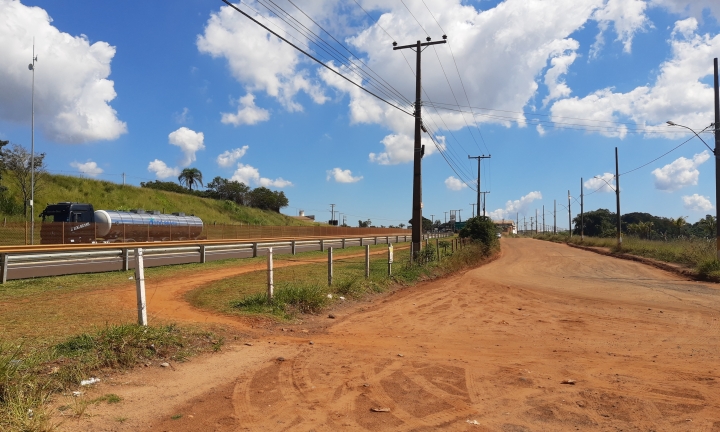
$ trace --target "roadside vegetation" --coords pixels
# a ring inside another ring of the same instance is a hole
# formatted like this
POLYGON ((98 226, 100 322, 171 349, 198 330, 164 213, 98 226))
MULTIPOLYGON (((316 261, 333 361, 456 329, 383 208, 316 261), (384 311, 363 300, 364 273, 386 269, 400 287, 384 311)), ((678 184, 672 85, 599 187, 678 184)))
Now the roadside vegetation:
POLYGON ((187 298, 192 305, 227 314, 260 314, 273 316, 280 319, 291 319, 303 313, 315 314, 336 303, 360 298, 399 287, 412 285, 420 281, 438 278, 478 265, 494 256, 499 250, 499 243, 495 233, 495 227, 489 218, 470 218, 459 238, 431 239, 415 261, 411 264, 409 248, 395 248, 392 275, 388 275, 388 254, 371 255, 369 277, 365 278, 365 256, 336 259, 333 264, 333 283, 328 285, 328 268, 326 262, 274 269, 274 296, 269 298, 267 292, 267 272, 263 270, 211 283, 188 293, 187 298), (457 239, 459 247, 452 246, 457 239))
POLYGON ((180 362, 200 352, 219 350, 223 343, 222 339, 209 332, 191 329, 181 329, 175 326, 144 327, 132 324, 125 324, 106 328, 68 338, 60 343, 45 347, 14 341, 0 341, 0 431, 49 431, 55 428, 45 405, 55 398, 64 398, 67 403, 58 407, 66 416, 73 417, 81 416, 88 405, 94 403, 117 403, 121 399, 112 393, 92 400, 85 399, 81 390, 76 390, 83 380, 95 378, 106 369, 124 369, 143 364, 171 361, 180 362))
POLYGON ((575 235, 571 238, 566 234, 559 234, 555 235, 547 233, 535 235, 537 239, 595 247, 607 248, 613 254, 630 254, 654 259, 665 262, 680 264, 694 270, 702 277, 720 278, 720 263, 716 258, 716 244, 715 239, 697 238, 676 238, 667 240, 650 240, 631 235, 623 235, 622 249, 617 248, 617 239, 613 237, 595 237, 585 236, 582 241, 579 235, 575 235))

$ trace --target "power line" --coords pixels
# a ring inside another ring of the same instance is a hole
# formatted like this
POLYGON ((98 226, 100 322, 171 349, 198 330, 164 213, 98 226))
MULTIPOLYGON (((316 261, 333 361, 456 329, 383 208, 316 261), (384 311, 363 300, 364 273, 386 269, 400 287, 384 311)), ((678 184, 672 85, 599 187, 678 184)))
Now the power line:
MULTIPOLYGON (((453 52, 450 43, 448 43, 448 47, 450 51, 460 82, 468 104, 470 104, 470 100, 465 87, 453 52)), ((473 122, 483 143, 484 146, 488 152, 490 152, 488 147, 474 117, 474 113, 471 107, 471 112, 473 116, 473 122)), ((443 34, 447 34, 438 21, 427 5, 424 0, 422 1, 429 13, 443 33, 443 34)), ((472 131, 470 131, 470 132, 472 136, 472 131)))
MULTIPOLYGON (((334 60, 347 67, 349 72, 354 74, 359 78, 362 84, 363 79, 367 79, 369 85, 373 87, 387 98, 392 99, 396 104, 401 105, 404 103, 408 104, 407 98, 403 101, 398 101, 396 95, 392 94, 394 89, 391 90, 377 85, 374 81, 373 77, 359 67, 350 59, 299 21, 281 7, 271 0, 258 0, 258 3, 267 9, 268 11, 276 16, 297 32, 330 56, 334 60), (294 24, 285 19, 285 15, 302 27, 305 31, 301 30, 294 24), (274 7, 267 6, 264 1, 269 1, 274 7), (327 49, 334 51, 337 55, 331 52, 327 49), (314 37, 309 36, 308 33, 312 34, 314 37), (338 55, 346 59, 339 58, 338 55)), ((395 93, 399 94, 401 99, 405 98, 395 90, 395 93)))
POLYGON ((272 30, 243 11, 234 5, 228 0, 220 0, 252 21, 283 41, 335 74, 369 94, 408 115, 413 116, 413 114, 390 102, 351 80, 347 77, 324 63, 315 57, 272 30))

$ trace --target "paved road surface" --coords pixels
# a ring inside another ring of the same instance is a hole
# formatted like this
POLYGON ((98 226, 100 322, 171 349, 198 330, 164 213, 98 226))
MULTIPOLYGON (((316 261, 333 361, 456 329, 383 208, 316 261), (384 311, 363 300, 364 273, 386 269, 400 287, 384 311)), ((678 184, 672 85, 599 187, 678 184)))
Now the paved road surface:
POLYGON ((720 431, 720 291, 717 285, 693 282, 638 263, 610 258, 557 244, 526 239, 503 239, 503 256, 492 263, 462 275, 405 289, 385 298, 334 312, 338 319, 330 320, 323 316, 290 326, 292 332, 252 329, 243 320, 237 324, 251 335, 252 346, 230 345, 223 354, 198 359, 175 369, 146 368, 118 378, 117 385, 102 383, 95 393, 117 393, 124 401, 119 404, 90 406, 82 420, 63 424, 64 430, 163 430, 182 431, 291 430, 310 431, 365 430, 574 431, 720 431), (390 412, 372 412, 377 407, 390 412))

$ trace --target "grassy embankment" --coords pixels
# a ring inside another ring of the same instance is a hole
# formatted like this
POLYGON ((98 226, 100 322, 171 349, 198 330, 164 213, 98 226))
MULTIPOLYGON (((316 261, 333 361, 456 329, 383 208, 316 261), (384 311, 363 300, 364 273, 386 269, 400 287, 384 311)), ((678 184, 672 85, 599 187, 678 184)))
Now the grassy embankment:
MULTIPOLYGON (((198 216, 207 224, 229 224, 236 223, 279 226, 309 224, 275 212, 240 206, 232 202, 209 199, 188 195, 114 183, 105 181, 62 175, 46 175, 35 197, 37 215, 43 210, 46 204, 66 201, 90 203, 97 209, 126 210, 141 208, 147 210, 160 210, 164 213, 181 212, 198 216)), ((8 187, 7 196, 15 197, 15 201, 21 203, 22 199, 15 185, 8 181, 2 183, 8 187)), ((24 222, 22 215, 7 216, 8 222, 24 222)))
POLYGON ((387 254, 371 255, 369 279, 365 279, 365 262, 363 256, 335 260, 333 270, 333 284, 328 286, 327 263, 310 263, 302 266, 279 268, 274 271, 275 297, 269 301, 266 291, 267 272, 259 271, 207 284, 187 294, 186 298, 192 305, 226 314, 259 314, 273 316, 279 319, 291 319, 300 313, 317 313, 339 301, 361 298, 371 294, 383 292, 393 287, 410 285, 419 281, 437 278, 478 265, 496 253, 496 249, 484 253, 481 247, 471 244, 451 254, 449 240, 441 241, 441 260, 437 259, 437 251, 432 245, 426 249, 431 260, 422 264, 409 264, 409 248, 395 249, 392 276, 388 276, 387 254))
POLYGON ((599 247, 608 248, 612 254, 630 254, 654 259, 665 262, 680 264, 695 270, 700 276, 716 278, 720 276, 720 264, 715 257, 716 251, 716 240, 698 239, 675 239, 666 241, 646 240, 630 236, 623 237, 622 250, 618 249, 616 238, 604 238, 586 237, 581 241, 579 236, 574 236, 570 238, 566 235, 539 234, 534 238, 550 241, 575 244, 592 247, 599 247))

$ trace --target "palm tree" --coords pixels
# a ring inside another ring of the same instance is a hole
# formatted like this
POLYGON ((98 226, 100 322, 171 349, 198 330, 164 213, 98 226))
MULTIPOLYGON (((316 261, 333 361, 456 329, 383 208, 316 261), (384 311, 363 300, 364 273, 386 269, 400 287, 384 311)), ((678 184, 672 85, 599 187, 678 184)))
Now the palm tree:
POLYGON ((687 219, 685 217, 681 216, 676 219, 671 219, 672 223, 676 227, 678 231, 678 235, 682 234, 683 228, 687 223, 687 219))
POLYGON ((186 185, 191 191, 193 186, 194 185, 198 185, 203 186, 202 178, 202 174, 200 170, 196 168, 185 168, 178 177, 178 180, 181 185, 186 185))

